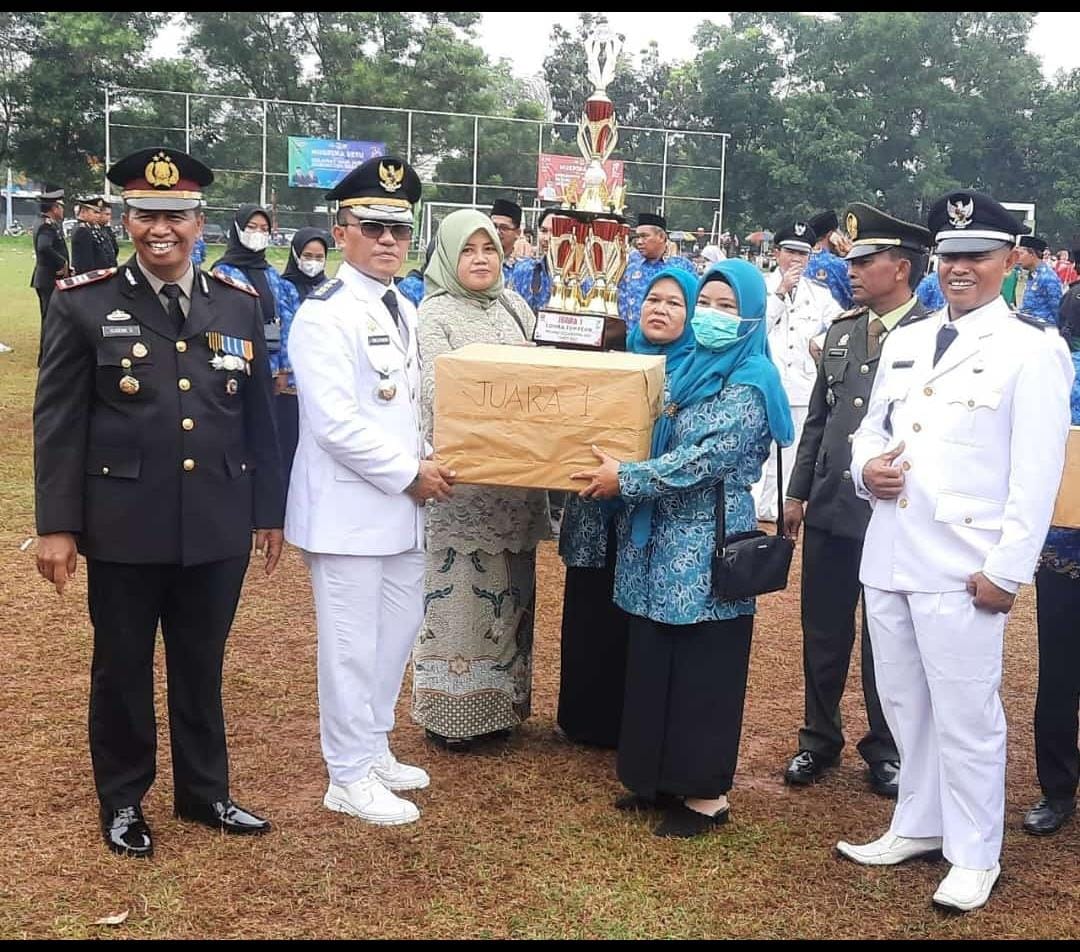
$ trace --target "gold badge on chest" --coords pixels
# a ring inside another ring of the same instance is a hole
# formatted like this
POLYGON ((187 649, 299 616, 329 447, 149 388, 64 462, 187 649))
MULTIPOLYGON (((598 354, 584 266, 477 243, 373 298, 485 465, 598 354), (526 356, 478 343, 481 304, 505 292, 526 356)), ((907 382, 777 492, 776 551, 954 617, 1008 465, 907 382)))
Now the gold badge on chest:
POLYGON ((121 392, 127 395, 132 395, 137 393, 140 388, 140 384, 137 378, 127 374, 120 378, 119 385, 118 385, 121 392))

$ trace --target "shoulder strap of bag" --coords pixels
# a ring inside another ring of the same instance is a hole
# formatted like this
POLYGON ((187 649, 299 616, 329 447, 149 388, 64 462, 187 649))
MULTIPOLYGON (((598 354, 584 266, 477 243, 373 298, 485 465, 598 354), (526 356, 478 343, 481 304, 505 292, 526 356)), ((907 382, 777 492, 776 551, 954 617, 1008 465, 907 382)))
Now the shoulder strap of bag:
POLYGON ((512 305, 508 296, 504 292, 499 295, 498 300, 502 307, 510 313, 522 334, 523 340, 528 341, 529 337, 522 320, 516 310, 512 305))

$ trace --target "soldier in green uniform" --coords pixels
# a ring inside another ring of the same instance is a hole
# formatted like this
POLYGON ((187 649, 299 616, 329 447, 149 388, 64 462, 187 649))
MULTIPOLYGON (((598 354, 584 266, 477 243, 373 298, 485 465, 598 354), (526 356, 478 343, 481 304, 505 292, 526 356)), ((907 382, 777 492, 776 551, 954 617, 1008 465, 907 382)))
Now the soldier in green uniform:
MULTIPOLYGON (((801 606, 804 645, 805 723, 799 734, 799 750, 785 771, 785 781, 797 785, 812 783, 837 761, 844 743, 839 710, 854 642, 856 609, 861 591, 858 576, 863 540, 871 512, 870 504, 856 496, 850 478, 851 438, 866 412, 883 339, 897 326, 920 319, 930 313, 919 304, 913 293, 924 272, 931 237, 926 228, 898 220, 866 204, 852 203, 845 216, 845 229, 854 243, 847 256, 856 308, 838 316, 827 332, 817 376, 784 507, 785 526, 795 536, 805 520, 801 606)), ((862 678, 869 728, 857 747, 868 764, 872 789, 883 795, 896 797, 899 757, 878 699, 864 607, 862 634, 862 678)))

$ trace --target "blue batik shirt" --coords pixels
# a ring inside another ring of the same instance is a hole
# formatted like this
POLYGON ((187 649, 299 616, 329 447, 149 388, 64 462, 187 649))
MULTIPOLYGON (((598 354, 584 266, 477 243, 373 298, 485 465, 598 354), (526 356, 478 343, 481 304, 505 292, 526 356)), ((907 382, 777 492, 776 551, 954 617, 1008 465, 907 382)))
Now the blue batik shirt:
POLYGON ((763 464, 769 454, 771 439, 764 398, 758 388, 737 383, 678 411, 668 447, 661 456, 641 462, 622 462, 618 471, 621 497, 628 507, 617 515, 618 545, 614 602, 626 611, 662 623, 684 625, 754 614, 754 599, 720 602, 711 595, 711 564, 715 540, 715 512, 718 482, 724 480, 726 532, 730 535, 757 529, 756 513, 749 487, 760 478, 763 464), (630 518, 636 505, 649 499, 655 503, 650 536, 644 547, 635 547, 630 536, 630 518))
POLYGON ((1041 261, 1029 278, 1018 310, 1037 317, 1056 326, 1058 321, 1058 311, 1064 288, 1060 279, 1050 266, 1041 261))
POLYGON ((513 270, 509 286, 525 299, 534 313, 547 305, 550 298, 552 283, 546 257, 540 258, 529 258, 518 261, 513 270))
POLYGON ((821 284, 826 285, 834 298, 846 311, 854 306, 847 262, 826 249, 822 249, 811 254, 803 273, 821 284))
POLYGON ((424 283, 423 278, 414 272, 409 272, 397 285, 399 291, 416 306, 418 307, 424 295, 424 283))
MULTIPOLYGON (((1040 565, 1052 571, 1070 576, 1075 579, 1080 579, 1080 529, 1071 529, 1052 527, 1048 534, 1041 558, 1040 565)), ((1080 351, 1075 351, 1071 354, 1076 374, 1071 393, 1071 421, 1074 426, 1080 426, 1080 351)))
POLYGON ((917 286, 915 294, 920 303, 929 310, 939 310, 947 305, 941 287, 937 271, 935 270, 926 275, 917 286))
POLYGON ((666 267, 680 268, 696 275, 696 270, 689 260, 681 256, 675 256, 654 260, 648 260, 635 249, 630 253, 626 270, 618 286, 618 305, 619 315, 627 322, 627 333, 639 322, 642 305, 647 288, 657 273, 666 267))

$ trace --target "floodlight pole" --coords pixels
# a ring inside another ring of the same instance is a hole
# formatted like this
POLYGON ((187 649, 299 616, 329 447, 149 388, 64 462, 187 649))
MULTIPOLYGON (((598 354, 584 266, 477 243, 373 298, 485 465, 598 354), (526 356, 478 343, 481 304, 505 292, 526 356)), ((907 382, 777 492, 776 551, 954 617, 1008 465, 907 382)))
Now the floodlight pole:
POLYGON ((724 190, 725 184, 726 160, 726 152, 727 136, 722 136, 722 151, 720 173, 720 182, 717 226, 718 232, 714 239, 718 243, 719 235, 723 233, 724 190))

